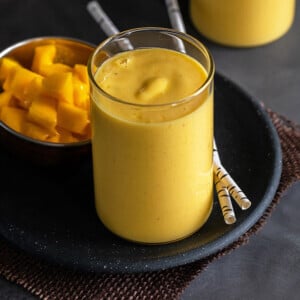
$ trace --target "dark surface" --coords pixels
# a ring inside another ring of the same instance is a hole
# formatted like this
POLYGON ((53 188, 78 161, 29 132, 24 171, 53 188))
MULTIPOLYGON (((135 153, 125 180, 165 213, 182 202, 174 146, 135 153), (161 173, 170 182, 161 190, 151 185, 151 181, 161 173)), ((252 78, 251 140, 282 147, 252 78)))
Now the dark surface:
MULTIPOLYGON (((299 283, 300 263, 300 223, 299 219, 300 209, 300 184, 295 184, 286 194, 264 228, 255 236, 251 238, 249 244, 238 249, 232 253, 209 265, 208 269, 195 279, 183 294, 182 299, 239 299, 298 299, 300 291, 299 283)), ((300 124, 300 107, 299 103, 300 85, 300 8, 298 8, 295 23, 289 32, 282 39, 263 47, 244 49, 237 49, 222 47, 208 42, 199 35, 190 24, 186 11, 186 1, 181 1, 188 32, 204 41, 211 51, 215 59, 217 70, 229 77, 274 110, 285 115, 300 124)), ((87 1, 33 1, 1 0, 0 5, 0 49, 25 38, 43 35, 66 35, 86 40, 93 43, 97 43, 105 37, 97 25, 86 12, 85 7, 87 1)), ((139 26, 170 26, 164 5, 163 0, 147 1, 133 1, 101 0, 103 6, 121 30, 139 26)), ((2 279, 0 283, 0 299, 35 299, 22 289, 2 279)))
POLYGON ((2 195, 0 205, 0 234, 24 250, 56 263, 85 271, 136 272, 164 269, 204 258, 227 246, 248 230, 261 216, 272 200, 277 188, 281 172, 281 151, 277 134, 267 115, 257 103, 231 82, 216 74, 215 81, 215 134, 223 164, 241 186, 252 202, 252 208, 243 212, 235 205, 237 223, 226 227, 216 199, 211 217, 202 229, 190 237, 178 242, 159 246, 144 246, 124 241, 107 231, 97 218, 93 203, 92 169, 90 163, 78 164, 75 170, 62 169, 58 167, 50 172, 48 168, 35 168, 28 164, 22 164, 4 151, 0 152, 0 162, 5 174, 2 178, 2 195), (18 189, 13 188, 18 181, 18 189), (256 147, 257 142, 261 147, 256 147))

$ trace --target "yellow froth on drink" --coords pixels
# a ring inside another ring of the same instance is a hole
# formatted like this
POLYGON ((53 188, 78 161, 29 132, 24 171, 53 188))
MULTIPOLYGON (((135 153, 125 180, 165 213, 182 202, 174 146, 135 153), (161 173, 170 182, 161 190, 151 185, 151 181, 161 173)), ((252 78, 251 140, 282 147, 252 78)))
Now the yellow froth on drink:
POLYGON ((202 66, 196 61, 190 57, 172 50, 155 48, 151 49, 143 49, 125 52, 117 55, 103 64, 97 74, 98 82, 99 86, 110 95, 131 103, 148 104, 160 104, 173 102, 179 100, 188 96, 195 92, 205 81, 207 75, 202 66))
POLYGON ((158 243, 174 241, 190 235, 199 229, 209 217, 212 207, 213 182, 212 175, 213 106, 212 89, 199 90, 207 80, 208 74, 200 63, 186 55, 175 51, 159 48, 148 48, 129 51, 118 54, 105 61, 96 72, 95 79, 98 85, 106 93, 92 91, 92 142, 96 209, 99 216, 106 227, 119 236, 134 241, 146 243, 158 243))

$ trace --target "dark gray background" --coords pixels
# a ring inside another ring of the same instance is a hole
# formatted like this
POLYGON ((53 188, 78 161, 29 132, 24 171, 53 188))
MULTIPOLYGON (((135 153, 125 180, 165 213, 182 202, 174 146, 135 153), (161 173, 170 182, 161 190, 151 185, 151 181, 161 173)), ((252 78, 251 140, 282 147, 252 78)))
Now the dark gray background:
MULTIPOLYGON (((300 299, 300 182, 288 190, 262 230, 256 235, 251 238, 249 244, 238 249, 208 266, 207 270, 195 279, 183 294, 182 299, 300 299)), ((283 37, 277 41, 265 46, 255 48, 239 49, 224 47, 211 43, 197 33, 191 24, 188 15, 188 1, 180 1, 188 32, 203 41, 213 54, 216 64, 216 69, 236 82, 259 100, 264 102, 266 106, 300 124, 300 7, 297 7, 295 21, 289 32, 283 37)), ((0 50, 18 41, 35 36, 56 35, 76 37, 97 44, 106 37, 88 14, 85 8, 87 1, 37 0, 0 0, 0 50)), ((163 0, 142 1, 136 0, 100 0, 101 4, 114 21, 120 30, 142 26, 157 26, 170 27, 163 0)), ((36 299, 21 288, 0 277, 0 299, 36 299)))

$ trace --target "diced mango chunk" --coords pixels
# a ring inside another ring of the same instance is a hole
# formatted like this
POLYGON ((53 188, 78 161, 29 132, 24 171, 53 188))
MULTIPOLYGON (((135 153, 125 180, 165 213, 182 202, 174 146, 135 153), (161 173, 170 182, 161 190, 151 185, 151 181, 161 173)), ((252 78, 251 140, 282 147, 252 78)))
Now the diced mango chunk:
POLYGON ((47 65, 43 66, 42 70, 42 74, 47 77, 48 76, 52 75, 56 73, 59 73, 72 72, 72 68, 69 66, 59 63, 53 63, 55 64, 47 65))
POLYGON ((85 65, 79 64, 75 64, 74 67, 74 76, 79 78, 82 82, 88 85, 89 83, 88 73, 87 68, 85 65))
MULTIPOLYGON (((55 143, 60 143, 61 141, 60 142, 60 137, 57 133, 56 135, 50 136, 43 140, 45 141, 55 143)), ((63 142, 65 142, 64 140, 63 142)))
POLYGON ((34 139, 43 140, 47 140, 53 133, 48 131, 48 130, 34 123, 30 122, 24 122, 23 129, 23 133, 28 136, 34 139))
POLYGON ((54 62, 56 54, 56 45, 52 44, 50 45, 39 46, 35 48, 35 52, 32 64, 32 70, 35 72, 40 74, 44 76, 49 76, 55 73, 68 72, 72 72, 72 68, 69 66, 65 64, 60 63, 56 63, 54 62))
POLYGON ((10 73, 3 85, 4 90, 8 90, 11 91, 14 96, 19 99, 25 101, 25 91, 28 86, 32 80, 41 76, 33 72, 22 67, 17 67, 14 72, 10 73))
POLYGON ((34 78, 28 85, 24 92, 24 98, 23 100, 19 99, 19 105, 24 108, 28 110, 31 104, 34 100, 39 98, 42 97, 43 87, 43 78, 41 77, 36 77, 38 78, 34 78))
POLYGON ((25 111, 22 109, 11 107, 6 106, 2 108, 1 113, 1 120, 8 126, 18 132, 22 132, 23 130, 23 125, 26 119, 26 111, 25 111))
POLYGON ((89 86, 81 81, 76 77, 73 76, 73 93, 74 105, 76 105, 76 106, 86 110, 89 111, 89 86))
POLYGON ((57 122, 58 126, 66 130, 73 132, 73 133, 84 134, 87 126, 89 122, 88 115, 87 111, 69 104, 62 102, 61 101, 58 105, 57 116, 57 122))
POLYGON ((44 78, 43 83, 44 94, 49 97, 58 99, 60 101, 66 102, 70 104, 73 104, 73 92, 72 77, 72 73, 70 72, 66 72, 68 73, 55 73, 49 76, 44 78))
POLYGON ((57 127, 57 133, 53 136, 49 136, 46 140, 50 142, 61 143, 67 143, 78 142, 79 140, 77 137, 73 136, 73 134, 72 133, 61 128, 57 127))
POLYGON ((32 71, 42 75, 44 75, 43 68, 53 64, 56 52, 56 48, 54 44, 49 44, 51 45, 45 45, 36 47, 34 51, 34 55, 32 63, 32 68, 31 66, 32 71))
POLYGON ((34 100, 29 108, 28 115, 28 120, 29 120, 37 124, 46 129, 50 132, 55 132, 55 127, 57 124, 57 119, 56 100, 47 98, 48 97, 41 97, 34 100))
POLYGON ((2 107, 9 106, 11 102, 13 97, 11 92, 7 91, 3 91, 5 92, 0 93, 0 112, 2 108, 2 107))
POLYGON ((6 79, 14 70, 16 67, 20 67, 19 63, 14 60, 10 58, 5 57, 0 60, 0 81, 2 81, 6 79))

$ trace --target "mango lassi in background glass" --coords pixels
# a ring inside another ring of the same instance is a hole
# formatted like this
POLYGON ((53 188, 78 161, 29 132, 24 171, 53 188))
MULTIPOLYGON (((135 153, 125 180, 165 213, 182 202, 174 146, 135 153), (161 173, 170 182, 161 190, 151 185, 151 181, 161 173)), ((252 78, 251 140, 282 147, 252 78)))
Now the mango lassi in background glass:
POLYGON ((293 22, 295 11, 295 0, 190 0, 190 13, 191 19, 198 31, 208 38, 218 43, 230 46, 244 47, 259 46, 276 40, 287 32, 293 22))
POLYGON ((213 87, 214 63, 206 48, 197 40, 185 34, 168 29, 154 28, 140 28, 123 32, 104 41, 95 51, 88 65, 91 84, 91 97, 92 143, 95 201, 96 211, 103 224, 116 235, 132 241, 151 244, 172 242, 188 236, 197 231, 208 219, 212 208, 213 198, 212 148, 213 140, 213 87), (184 53, 179 51, 179 46, 184 48, 184 53))

